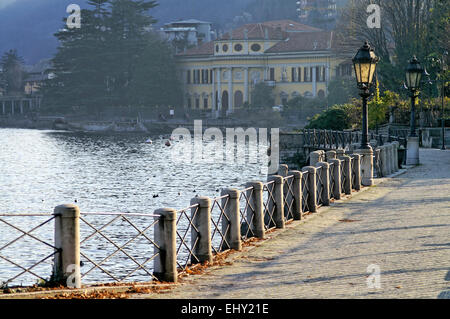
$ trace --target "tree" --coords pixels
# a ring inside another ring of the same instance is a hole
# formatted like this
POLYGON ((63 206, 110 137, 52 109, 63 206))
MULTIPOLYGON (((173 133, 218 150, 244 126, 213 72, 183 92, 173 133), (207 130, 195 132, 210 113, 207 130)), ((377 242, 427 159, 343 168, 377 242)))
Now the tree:
POLYGON ((399 91, 402 86, 404 79, 405 68, 408 60, 415 54, 421 61, 434 52, 442 53, 448 46, 449 23, 450 9, 446 0, 391 0, 387 1, 381 0, 351 0, 344 11, 338 23, 337 32, 338 43, 342 44, 338 50, 344 52, 355 52, 366 39, 375 47, 376 53, 381 59, 378 66, 380 83, 382 91, 387 90, 399 91), (376 4, 380 6, 382 19, 381 28, 368 28, 367 21, 368 15, 366 11, 369 4, 376 4))
POLYGON ((68 107, 81 106, 99 113, 107 107, 164 104, 179 103, 180 89, 176 76, 175 65, 170 47, 165 43, 157 39, 156 35, 152 33, 150 26, 156 22, 148 12, 157 5, 155 1, 143 0, 90 0, 89 4, 95 8, 82 11, 82 27, 78 29, 64 29, 55 34, 61 43, 54 60, 56 77, 46 84, 45 98, 48 104, 68 107))
POLYGON ((275 102, 275 99, 273 91, 274 89, 273 87, 268 85, 263 82, 259 82, 261 83, 256 84, 254 88, 251 93, 251 105, 254 107, 270 107, 274 106, 275 102))
POLYGON ((0 74, 0 81, 7 94, 14 94, 23 93, 23 81, 25 76, 25 72, 23 70, 23 58, 19 56, 16 49, 11 49, 3 55, 0 61, 0 64, 2 71, 0 74))
POLYGON ((146 45, 142 53, 139 57, 133 71, 134 76, 130 83, 132 99, 131 100, 134 104, 141 105, 149 104, 154 105, 178 105, 182 104, 182 93, 180 80, 177 76, 176 65, 172 53, 172 49, 169 43, 163 41, 155 35, 149 35, 147 40, 145 41, 146 45))

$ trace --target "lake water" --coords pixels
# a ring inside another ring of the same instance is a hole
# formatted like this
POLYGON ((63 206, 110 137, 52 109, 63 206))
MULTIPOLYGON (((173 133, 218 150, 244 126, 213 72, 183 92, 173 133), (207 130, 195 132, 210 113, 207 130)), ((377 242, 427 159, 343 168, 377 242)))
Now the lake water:
MULTIPOLYGON (((164 145, 167 139, 143 134, 103 134, 11 129, 0 129, 0 215, 21 214, 52 213, 55 206, 62 204, 76 203, 82 212, 121 212, 152 213, 156 208, 168 207, 179 209, 188 207, 191 199, 197 195, 214 197, 220 195, 220 189, 228 187, 242 187, 246 182, 254 180, 266 181, 267 171, 262 164, 240 163, 218 161, 214 163, 198 162, 182 162, 174 155, 175 141, 171 147, 164 145), (152 144, 144 143, 149 137, 153 140, 152 144)), ((22 233, 0 221, 0 254, 27 268, 53 251, 49 246, 45 252, 42 244, 27 236, 4 249, 1 247, 22 233)), ((28 230, 44 221, 44 217, 6 217, 1 217, 24 230, 28 230)), ((109 235, 124 243, 128 234, 137 232, 123 221, 108 228, 109 235)), ((85 249, 99 259, 107 256, 108 242, 91 239, 85 249)), ((0 281, 4 281, 23 270, 0 258, 0 281)), ((32 234, 42 239, 53 243, 53 224, 49 223, 32 234)), ((51 258, 30 270, 46 277, 50 276, 51 258)), ((121 259, 113 261, 109 260, 102 265, 113 267, 115 271, 136 266, 136 264, 126 265, 121 259)), ((91 282, 111 280, 97 269, 89 274, 91 282)), ((36 283, 36 277, 29 274, 18 277, 14 284, 29 284, 30 280, 36 283)), ((87 216, 97 227, 112 217, 87 216)), ((81 232, 88 234, 93 231, 85 225, 81 232)), ((136 251, 131 251, 138 258, 144 258, 136 251)), ((141 220, 143 225, 153 220, 141 220)), ((250 143, 249 149, 258 147, 250 143)))

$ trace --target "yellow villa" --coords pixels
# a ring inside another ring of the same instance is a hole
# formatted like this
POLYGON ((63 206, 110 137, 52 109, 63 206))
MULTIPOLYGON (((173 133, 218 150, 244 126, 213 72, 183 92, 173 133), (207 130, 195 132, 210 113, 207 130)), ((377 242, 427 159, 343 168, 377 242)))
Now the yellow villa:
POLYGON ((334 50, 336 45, 333 31, 325 31, 288 20, 248 24, 223 35, 216 40, 186 51, 177 55, 178 62, 184 90, 184 106, 189 109, 210 110, 217 116, 232 113, 235 109, 240 108, 247 102, 251 103, 251 91, 257 83, 263 82, 274 88, 275 100, 275 105, 284 105, 288 100, 298 96, 313 97, 326 97, 329 80, 335 76, 352 74, 351 57, 339 55, 334 50))

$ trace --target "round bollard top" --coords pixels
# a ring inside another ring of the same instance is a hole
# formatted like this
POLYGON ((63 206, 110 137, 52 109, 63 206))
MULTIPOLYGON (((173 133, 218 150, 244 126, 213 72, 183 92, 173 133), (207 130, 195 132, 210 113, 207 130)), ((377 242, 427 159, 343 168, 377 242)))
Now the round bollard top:
POLYGON ((240 197, 240 191, 238 189, 232 188, 225 188, 227 189, 223 189, 221 193, 222 196, 227 195, 229 195, 231 199, 235 199, 240 197))
POLYGON ((79 217, 80 215, 80 211, 78 206, 73 204, 64 204, 58 206, 54 208, 54 212, 53 215, 60 216, 64 218, 72 218, 79 217))
POLYGON ((176 213, 175 209, 167 208, 162 208, 155 210, 154 214, 156 215, 160 215, 166 220, 176 220, 176 213))

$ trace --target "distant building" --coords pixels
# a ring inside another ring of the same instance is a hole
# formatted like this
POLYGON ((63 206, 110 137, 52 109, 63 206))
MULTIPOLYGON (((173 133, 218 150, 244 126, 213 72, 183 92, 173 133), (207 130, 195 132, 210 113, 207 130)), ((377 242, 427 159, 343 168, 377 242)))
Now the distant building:
POLYGON ((24 81, 24 88, 25 94, 30 95, 36 94, 39 90, 42 84, 46 80, 50 79, 55 75, 51 71, 52 66, 51 59, 45 59, 40 61, 36 64, 31 66, 25 66, 24 69, 27 75, 24 81))
POLYGON ((328 90, 328 83, 332 77, 352 75, 351 64, 351 57, 338 55, 335 51, 336 45, 336 39, 333 31, 326 31, 288 20, 262 22, 261 23, 247 24, 224 35, 218 39, 204 44, 177 55, 178 62, 184 85, 184 103, 186 108, 210 110, 218 115, 232 113, 234 109, 242 107, 246 101, 251 103, 251 91, 257 83, 263 82, 274 88, 275 98, 275 105, 286 104, 288 100, 298 96, 311 97, 326 97, 328 90))
POLYGON ((160 30, 163 36, 170 41, 178 42, 182 46, 181 51, 189 47, 197 46, 203 43, 212 41, 213 39, 212 23, 193 19, 188 20, 183 20, 169 23, 164 25, 160 30))
POLYGON ((297 10, 300 23, 316 26, 329 30, 334 29, 336 22, 337 16, 338 16, 336 0, 297 0, 297 10))

